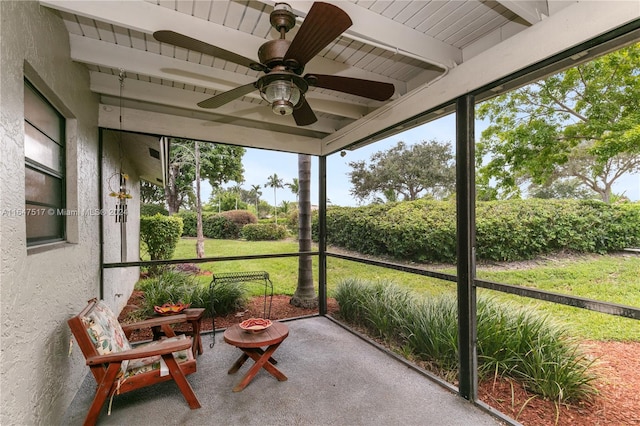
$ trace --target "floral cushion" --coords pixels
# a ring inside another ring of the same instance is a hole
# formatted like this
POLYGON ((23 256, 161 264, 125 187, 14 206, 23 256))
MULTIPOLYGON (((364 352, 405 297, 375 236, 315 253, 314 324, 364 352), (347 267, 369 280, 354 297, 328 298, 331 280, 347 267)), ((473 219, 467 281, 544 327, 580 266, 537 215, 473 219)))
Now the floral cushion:
MULTIPOLYGON (((128 377, 154 370, 166 368, 162 360, 160 355, 154 355, 156 356, 132 360, 129 361, 124 377, 128 377)), ((180 351, 172 353, 178 364, 186 361, 194 359, 192 352, 190 349, 180 351)), ((142 346, 146 347, 153 346, 165 341, 180 340, 190 338, 183 334, 178 336, 157 341, 150 342, 137 347, 137 348, 142 346)), ((161 376, 168 374, 168 369, 166 373, 161 372, 161 376)))
POLYGON ((82 318, 83 322, 87 327, 88 333, 98 353, 102 355, 131 349, 131 346, 116 317, 108 306, 100 300, 89 313, 87 316, 82 318))

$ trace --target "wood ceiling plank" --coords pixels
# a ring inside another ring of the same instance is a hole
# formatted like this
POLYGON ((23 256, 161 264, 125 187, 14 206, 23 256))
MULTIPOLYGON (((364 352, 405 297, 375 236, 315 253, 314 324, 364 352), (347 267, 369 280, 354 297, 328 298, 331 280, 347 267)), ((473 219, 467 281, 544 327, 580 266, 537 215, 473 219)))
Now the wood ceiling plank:
MULTIPOLYGON (((431 61, 437 64, 456 64, 462 62, 462 54, 460 50, 397 22, 350 2, 340 2, 339 7, 345 11, 353 21, 353 25, 346 31, 347 36, 353 34, 392 47, 397 47, 427 61, 431 61)), ((299 14, 306 15, 310 8, 311 2, 291 0, 287 3, 299 14)))

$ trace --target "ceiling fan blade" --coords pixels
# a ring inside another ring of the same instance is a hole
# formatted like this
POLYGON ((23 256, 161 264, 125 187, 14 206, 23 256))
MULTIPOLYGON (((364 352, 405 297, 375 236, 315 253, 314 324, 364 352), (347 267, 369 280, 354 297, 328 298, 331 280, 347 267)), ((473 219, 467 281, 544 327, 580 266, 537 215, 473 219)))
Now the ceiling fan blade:
POLYGON ((302 105, 293 111, 293 116, 295 121, 298 126, 304 126, 312 124, 316 122, 317 118, 307 101, 306 98, 303 98, 302 105))
POLYGON ((202 53, 227 61, 250 68, 256 71, 266 71, 267 67, 260 63, 237 54, 190 37, 170 30, 161 30, 153 33, 153 37, 158 41, 202 53))
POLYGON ((328 75, 312 74, 308 74, 303 78, 312 86, 338 91, 380 101, 388 100, 394 93, 395 89, 394 85, 390 83, 347 77, 328 75))
POLYGON ((301 68, 331 42, 352 25, 350 17, 341 9, 331 4, 319 2, 315 2, 312 6, 297 33, 286 53, 284 58, 284 62, 293 60, 297 62, 301 68))
POLYGON ((250 83, 222 93, 214 96, 198 103, 197 105, 202 108, 217 108, 245 95, 256 89, 255 83, 250 83))

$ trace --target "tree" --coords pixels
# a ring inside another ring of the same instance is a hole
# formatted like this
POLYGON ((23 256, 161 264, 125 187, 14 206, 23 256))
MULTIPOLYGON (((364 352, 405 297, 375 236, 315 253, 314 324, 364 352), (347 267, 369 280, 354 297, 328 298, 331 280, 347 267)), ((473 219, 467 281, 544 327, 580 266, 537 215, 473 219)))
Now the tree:
MULTIPOLYGON (((195 192, 197 220, 197 231, 196 254, 198 258, 204 257, 204 240, 202 218, 202 206, 200 190, 201 177, 206 177, 214 190, 224 183, 231 180, 242 181, 243 170, 241 160, 245 152, 244 148, 232 146, 215 144, 181 139, 175 139, 171 146, 172 153, 170 169, 173 169, 173 183, 181 182, 186 184, 190 179, 191 194, 193 194, 193 185, 195 181, 195 192)), ((173 201, 177 201, 181 197, 177 186, 169 188, 174 197, 173 201)), ((169 208, 170 214, 175 213, 179 210, 180 204, 175 204, 169 208)), ((164 193, 168 194, 167 188, 164 193)), ((169 195, 167 201, 169 205, 169 195)))
POLYGON ((410 146, 401 141, 394 147, 386 151, 381 151, 372 155, 368 167, 364 161, 348 162, 349 166, 353 169, 349 174, 352 187, 350 193, 359 200, 363 201, 378 194, 384 194, 395 197, 398 193, 406 200, 414 200, 424 195, 430 195, 436 198, 446 197, 455 187, 455 168, 453 155, 449 143, 441 143, 434 140, 423 142, 410 146))
MULTIPOLYGON (((311 169, 311 156, 299 153, 298 158, 299 206, 298 208, 299 252, 310 252, 312 248, 311 215, 311 198, 310 191, 311 169)), ((308 255, 299 255, 298 276, 298 283, 294 294, 289 303, 299 307, 314 308, 318 306, 318 298, 316 295, 313 282, 312 265, 312 258, 308 255)))
POLYGON ((140 202, 144 204, 165 205, 165 195, 163 187, 146 181, 141 179, 140 184, 140 202))
POLYGON ((243 189, 241 185, 242 185, 243 181, 238 181, 237 180, 236 185, 234 185, 232 189, 235 195, 235 210, 239 209, 238 208, 238 200, 241 199, 243 189))
POLYGON ((242 201, 242 196, 238 199, 239 195, 235 187, 229 188, 220 188, 214 193, 212 193, 207 207, 218 212, 242 209, 247 209, 247 204, 242 201))
POLYGON ((204 247, 203 221, 202 216, 201 187, 201 159, 198 141, 194 141, 194 157, 195 183, 196 205, 197 220, 196 233, 196 256, 199 258, 203 258, 205 254, 204 247))
POLYGON ((276 192, 277 188, 283 188, 283 183, 282 179, 279 178, 275 172, 274 174, 268 177, 268 181, 264 188, 269 187, 273 188, 274 192, 274 206, 275 222, 277 226, 277 201, 276 192))
POLYGON ((261 186, 259 185, 255 185, 255 184, 251 186, 250 194, 251 198, 255 201, 256 212, 256 216, 260 217, 259 216, 259 207, 260 195, 261 197, 262 193, 260 190, 261 186))
POLYGON ((603 201, 609 202, 613 183, 626 173, 640 172, 640 43, 628 47, 524 87, 499 96, 482 104, 477 110, 479 119, 489 119, 491 125, 483 131, 478 148, 478 175, 486 181, 492 179, 501 193, 514 191, 516 186, 528 181, 536 185, 548 185, 559 179, 577 178, 582 186, 596 192, 603 201))
MULTIPOLYGON (((191 200, 195 200, 194 186, 195 178, 195 162, 194 141, 185 139, 173 139, 171 143, 168 177, 165 187, 165 195, 170 215, 177 213, 179 209, 191 200)), ((201 162, 201 174, 203 179, 207 179, 215 191, 223 183, 233 180, 241 179, 244 171, 242 167, 242 158, 246 149, 242 147, 201 142, 199 147, 201 162)))
POLYGON ((169 214, 172 215, 178 212, 180 208, 186 204, 188 199, 193 198, 193 183, 195 176, 192 160, 190 162, 186 161, 182 147, 178 147, 170 150, 170 160, 168 168, 168 174, 164 191, 168 208, 169 214))
POLYGON ((529 197, 533 198, 548 199, 592 199, 598 195, 588 188, 587 188, 576 178, 556 180, 547 185, 541 185, 531 184, 528 188, 529 197))
POLYGON ((299 180, 298 178, 293 178, 292 183, 288 183, 284 186, 288 186, 293 194, 296 196, 296 201, 298 201, 299 193, 300 189, 299 180))
POLYGON ((291 204, 291 202, 287 201, 282 201, 281 204, 281 212, 285 214, 288 214, 289 212, 289 208, 291 204))

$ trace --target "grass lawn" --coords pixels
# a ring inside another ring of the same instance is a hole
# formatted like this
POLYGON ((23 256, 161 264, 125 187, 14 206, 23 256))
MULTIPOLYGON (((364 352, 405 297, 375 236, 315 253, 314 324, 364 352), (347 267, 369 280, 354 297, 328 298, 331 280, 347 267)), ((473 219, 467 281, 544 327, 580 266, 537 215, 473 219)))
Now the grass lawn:
MULTIPOLYGON (((509 264, 488 267, 478 266, 477 274, 479 278, 497 282, 524 286, 631 306, 640 307, 640 255, 621 255, 599 256, 594 255, 509 264)), ((481 289, 478 294, 491 294, 499 298, 537 307, 571 329, 576 336, 584 339, 640 341, 640 325, 637 321, 534 300, 481 289)), ((342 279, 355 277, 373 281, 381 279, 393 281, 427 296, 455 291, 455 283, 329 257, 327 261, 327 275, 329 296, 342 279)), ((266 271, 270 274, 276 294, 292 295, 296 289, 298 269, 298 258, 285 258, 217 262, 201 264, 201 268, 213 272, 266 271)), ((298 252, 297 240, 251 242, 234 240, 205 240, 205 252, 207 257, 298 252)), ((189 238, 180 241, 174 255, 174 259, 195 257, 195 239, 189 238)), ((437 269, 445 273, 455 274, 455 266, 437 269)), ((314 277, 318 276, 318 258, 313 257, 314 277)), ((203 276, 201 282, 208 284, 211 278, 203 276)))

